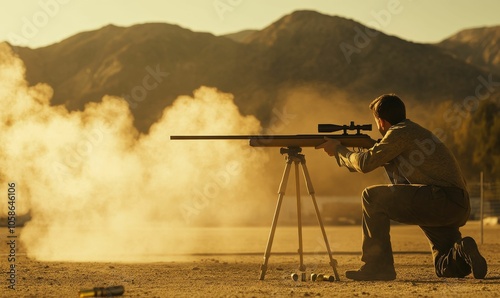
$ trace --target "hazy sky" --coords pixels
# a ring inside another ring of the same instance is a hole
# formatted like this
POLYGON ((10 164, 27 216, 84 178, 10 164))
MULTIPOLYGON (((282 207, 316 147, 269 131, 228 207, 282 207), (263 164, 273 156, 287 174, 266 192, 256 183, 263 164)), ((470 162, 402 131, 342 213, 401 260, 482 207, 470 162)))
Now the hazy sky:
POLYGON ((6 40, 17 45, 29 46, 34 48, 51 44, 83 31, 95 30, 109 24, 124 26, 149 22, 162 22, 179 25, 194 31, 210 32, 217 35, 235 32, 246 29, 262 29, 286 14, 301 9, 315 10, 330 15, 335 15, 353 19, 366 25, 370 25, 388 34, 395 35, 410 41, 430 43, 439 41, 465 28, 500 25, 500 0, 490 0, 469 1, 463 0, 372 0, 368 1, 328 0, 165 0, 46 0, 22 1, 0 0, 1 7, 0 14, 0 40, 6 40))

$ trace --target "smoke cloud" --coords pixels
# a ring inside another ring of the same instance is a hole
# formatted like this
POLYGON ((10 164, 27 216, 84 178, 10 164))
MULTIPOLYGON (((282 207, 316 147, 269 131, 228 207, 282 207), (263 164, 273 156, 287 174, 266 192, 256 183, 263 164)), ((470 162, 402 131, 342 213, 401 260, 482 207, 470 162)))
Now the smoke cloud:
POLYGON ((126 101, 121 98, 106 96, 98 103, 89 103, 83 111, 69 111, 61 106, 49 106, 53 91, 50 86, 43 84, 29 86, 24 78, 24 65, 4 43, 0 48, 0 98, 3 107, 0 111, 0 159, 1 183, 5 186, 12 181, 16 183, 18 194, 18 214, 31 210, 32 219, 23 229, 21 239, 29 257, 39 260, 93 261, 155 261, 155 255, 187 253, 204 244, 183 240, 187 228, 195 226, 234 226, 255 223, 264 217, 266 225, 271 220, 274 202, 275 180, 268 180, 265 168, 268 156, 264 150, 250 147, 246 141, 170 141, 169 136, 177 134, 257 134, 263 132, 259 122, 254 116, 242 116, 233 102, 232 96, 207 87, 201 87, 191 96, 179 97, 172 106, 164 110, 161 119, 153 125, 148 134, 141 134, 133 127, 133 119, 126 101))

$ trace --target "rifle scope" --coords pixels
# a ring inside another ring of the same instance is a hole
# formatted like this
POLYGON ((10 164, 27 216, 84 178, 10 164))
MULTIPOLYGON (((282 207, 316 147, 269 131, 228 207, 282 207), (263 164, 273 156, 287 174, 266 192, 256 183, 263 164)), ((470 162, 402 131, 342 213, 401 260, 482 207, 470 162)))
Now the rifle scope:
POLYGON ((353 120, 352 122, 351 120, 350 125, 323 124, 318 124, 318 132, 332 132, 339 131, 343 130, 343 134, 345 135, 347 134, 347 130, 357 130, 356 134, 360 134, 361 129, 362 130, 370 131, 372 130, 372 126, 371 124, 359 125, 355 125, 353 120))

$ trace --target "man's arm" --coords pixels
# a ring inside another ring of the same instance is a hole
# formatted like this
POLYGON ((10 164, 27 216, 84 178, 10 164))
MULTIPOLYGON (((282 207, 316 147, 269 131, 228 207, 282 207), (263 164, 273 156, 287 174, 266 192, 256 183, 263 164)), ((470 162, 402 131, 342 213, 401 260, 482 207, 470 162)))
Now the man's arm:
POLYGON ((323 148, 328 155, 336 157, 339 166, 345 166, 351 171, 366 173, 386 164, 396 158, 405 150, 407 143, 401 135, 400 135, 389 130, 382 140, 371 148, 362 152, 354 152, 343 146, 337 140, 326 139, 326 142, 315 148, 323 148))
POLYGON ((335 157, 337 162, 339 166, 343 166, 348 167, 349 171, 354 172, 358 170, 349 163, 347 161, 350 154, 354 153, 341 144, 341 142, 335 139, 325 138, 325 142, 315 147, 317 149, 323 149, 330 156, 335 157), (339 153, 341 150, 342 154, 339 153), (345 158, 340 158, 343 157, 345 158))

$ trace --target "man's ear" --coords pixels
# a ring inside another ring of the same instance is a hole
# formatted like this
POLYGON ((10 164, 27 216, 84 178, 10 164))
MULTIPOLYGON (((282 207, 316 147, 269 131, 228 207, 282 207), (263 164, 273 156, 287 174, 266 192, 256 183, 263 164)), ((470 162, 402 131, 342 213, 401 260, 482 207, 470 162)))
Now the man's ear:
POLYGON ((379 118, 380 123, 379 124, 386 129, 390 128, 392 126, 387 120, 379 118))
POLYGON ((378 126, 381 128, 384 128, 385 127, 385 123, 386 121, 384 119, 380 118, 376 118, 377 122, 378 122, 378 126))

